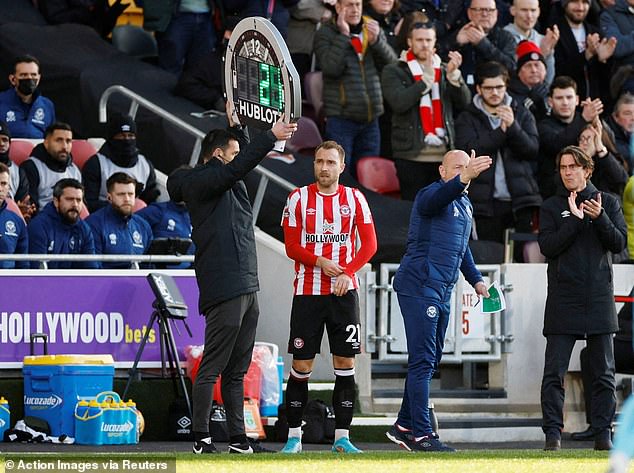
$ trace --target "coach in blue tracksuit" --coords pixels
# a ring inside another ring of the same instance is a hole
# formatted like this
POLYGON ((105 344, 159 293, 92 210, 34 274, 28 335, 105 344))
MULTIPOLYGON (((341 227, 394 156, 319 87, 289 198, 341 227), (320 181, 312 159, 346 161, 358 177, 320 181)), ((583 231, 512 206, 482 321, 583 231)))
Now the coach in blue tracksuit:
POLYGON ((460 270, 479 295, 488 297, 488 291, 480 273, 475 266, 468 244, 472 221, 472 206, 466 194, 468 184, 491 166, 492 160, 487 156, 475 157, 473 150, 471 158, 464 151, 454 150, 446 153, 439 168, 441 179, 420 190, 415 199, 410 219, 406 252, 395 277, 394 284, 405 326, 408 351, 408 370, 402 405, 396 422, 387 434, 388 438, 406 449, 416 451, 455 451, 439 440, 431 425, 428 406, 431 378, 440 361, 450 312, 449 300, 460 270))
MULTIPOLYGON (((133 213, 135 199, 136 181, 133 177, 121 172, 116 172, 107 181, 107 195, 110 205, 102 208, 88 217, 87 221, 92 229, 95 239, 96 253, 106 255, 112 254, 129 255, 141 255, 145 253, 151 242, 153 236, 150 226, 144 219, 133 213)), ((109 269, 126 269, 132 266, 127 260, 120 262, 102 262, 101 267, 109 269)))
MULTIPOLYGON (((6 200, 10 191, 10 170, 4 163, 0 162, 0 254, 24 254, 28 253, 28 237, 25 223, 23 217, 9 208, 6 200)), ((22 261, 0 260, 0 269, 27 268, 30 266, 27 261, 22 261)))
MULTIPOLYGON (((95 244, 90 227, 79 217, 83 207, 84 187, 77 179, 65 178, 58 181, 53 188, 53 200, 42 209, 31 221, 28 226, 29 254, 78 254, 95 255, 95 244)), ((48 263, 48 269, 93 269, 98 268, 98 262, 94 261, 59 261, 48 263)), ((32 261, 31 268, 36 269, 40 267, 39 261, 32 261)))
MULTIPOLYGON (((192 228, 190 215, 185 204, 171 201, 165 202, 155 202, 135 213, 146 220, 151 227, 154 238, 176 238, 191 239, 192 228)), ((183 269, 188 268, 192 265, 187 262, 176 265, 168 265, 167 268, 183 269)), ((188 247, 187 255, 193 255, 195 249, 193 243, 188 247)))
POLYGON ((25 55, 14 59, 13 72, 8 76, 12 87, 0 93, 0 119, 7 123, 14 138, 29 138, 33 139, 44 138, 46 129, 55 122, 55 108, 53 102, 40 94, 38 87, 41 79, 39 61, 33 56, 25 55))

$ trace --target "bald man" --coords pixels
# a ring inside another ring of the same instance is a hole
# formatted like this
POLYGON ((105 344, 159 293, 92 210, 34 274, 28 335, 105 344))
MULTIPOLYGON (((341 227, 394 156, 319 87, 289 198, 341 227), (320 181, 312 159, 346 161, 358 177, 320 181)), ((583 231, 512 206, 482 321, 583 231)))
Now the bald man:
POLYGON ((454 150, 445 154, 439 169, 441 179, 424 188, 417 194, 411 214, 406 252, 394 279, 394 284, 405 326, 408 352, 408 370, 402 404, 397 420, 386 434, 388 438, 407 450, 427 452, 455 450, 442 443, 432 428, 428 408, 431 379, 440 362, 450 313, 450 298, 460 270, 479 296, 489 297, 488 291, 481 274, 476 267, 468 245, 471 230, 473 209, 465 191, 472 180, 491 167, 492 159, 488 156, 476 156, 473 150, 470 158, 464 151, 454 150))

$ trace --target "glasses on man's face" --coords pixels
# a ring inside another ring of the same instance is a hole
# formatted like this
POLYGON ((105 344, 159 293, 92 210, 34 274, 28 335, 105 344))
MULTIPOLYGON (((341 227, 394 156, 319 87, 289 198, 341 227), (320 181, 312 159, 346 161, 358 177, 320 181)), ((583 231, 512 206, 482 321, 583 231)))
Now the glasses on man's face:
POLYGON ((480 86, 480 89, 485 92, 490 93, 495 91, 497 92, 501 92, 505 90, 506 86, 507 85, 502 84, 500 85, 484 86, 480 86))
POLYGON ((581 135, 579 138, 579 142, 581 143, 590 142, 593 138, 593 136, 591 135, 581 135))
POLYGON ((578 164, 574 163, 576 164, 564 165, 560 165, 559 168, 561 172, 571 171, 571 172, 579 169, 583 167, 582 166, 578 164))
POLYGON ((492 14, 498 10, 495 8, 483 8, 473 7, 469 7, 469 9, 475 13, 480 14, 485 14, 489 15, 492 14))

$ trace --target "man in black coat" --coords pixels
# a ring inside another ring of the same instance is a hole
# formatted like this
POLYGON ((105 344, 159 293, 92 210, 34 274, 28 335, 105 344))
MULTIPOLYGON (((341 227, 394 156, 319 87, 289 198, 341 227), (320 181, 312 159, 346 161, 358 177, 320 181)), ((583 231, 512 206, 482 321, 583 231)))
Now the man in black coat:
POLYGON ((239 137, 224 130, 212 130, 202 141, 200 157, 201 164, 193 169, 179 169, 170 176, 167 185, 170 196, 177 202, 185 201, 190 214, 193 228, 192 238, 196 246, 195 269, 199 291, 199 310, 206 318, 205 349, 193 390, 193 412, 194 454, 218 453, 209 432, 213 388, 218 377, 222 372, 222 396, 225 403, 230 440, 229 453, 254 453, 254 446, 249 443, 245 434, 243 411, 243 379, 250 363, 259 313, 256 293, 259 288, 255 239, 251 206, 243 179, 248 172, 258 165, 277 140, 288 140, 296 129, 297 124, 285 124, 280 121, 275 124, 271 130, 259 135, 241 151, 239 137))
POLYGON ((562 0, 562 7, 558 7, 558 12, 556 24, 560 32, 560 38, 555 48, 555 64, 556 76, 564 75, 572 77, 577 82, 579 95, 582 100, 588 97, 599 97, 606 88, 602 86, 602 82, 609 74, 609 67, 606 63, 614 53, 616 42, 616 38, 600 38, 599 29, 586 21, 590 6, 590 0, 562 0))
POLYGON ((548 290, 545 311, 543 333, 547 340, 544 371, 541 389, 543 424, 542 428, 546 437, 545 450, 558 450, 561 446, 561 433, 563 429, 564 377, 568 368, 571 352, 577 339, 586 339, 592 382, 592 428, 595 435, 595 450, 611 449, 610 428, 616 409, 614 352, 612 338, 618 327, 613 292, 612 253, 620 253, 626 246, 627 230, 619 200, 608 193, 599 193, 589 180, 594 168, 593 160, 575 145, 563 149, 557 157, 556 162, 563 185, 556 196, 550 198, 541 206, 539 242, 540 249, 548 261, 548 290))
POLYGON ((538 179, 541 195, 545 199, 555 194, 556 185, 559 181, 559 175, 555 165, 555 158, 564 147, 578 144, 581 132, 587 125, 597 120, 603 111, 603 102, 599 99, 588 99, 583 101, 581 111, 577 110, 579 99, 576 82, 568 76, 560 76, 555 78, 550 88, 548 99, 548 103, 551 108, 550 115, 538 123, 540 145, 538 171, 538 179))
POLYGON ((479 239, 503 242, 505 229, 514 226, 518 232, 531 232, 533 219, 542 201, 537 184, 533 176, 532 164, 536 161, 539 142, 534 118, 526 108, 513 100, 506 92, 508 81, 508 71, 500 64, 492 62, 479 65, 476 75, 476 86, 477 94, 467 109, 461 113, 456 122, 456 148, 467 150, 474 149, 477 155, 489 155, 494 164, 470 185, 469 195, 474 207, 475 226, 479 239))

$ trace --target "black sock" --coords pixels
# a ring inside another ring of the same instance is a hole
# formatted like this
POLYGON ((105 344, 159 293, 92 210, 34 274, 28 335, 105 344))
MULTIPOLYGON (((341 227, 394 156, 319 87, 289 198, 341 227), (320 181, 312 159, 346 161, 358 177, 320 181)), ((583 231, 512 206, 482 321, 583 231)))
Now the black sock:
POLYGON ((293 370, 292 369, 287 384, 285 405, 286 403, 286 412, 288 423, 290 428, 294 428, 301 427, 302 419, 304 411, 308 398, 308 380, 311 373, 304 373, 293 370), (293 371, 297 375, 304 377, 297 377, 293 375, 293 371))
POLYGON ((230 443, 233 444, 246 444, 247 442, 247 438, 246 434, 239 434, 241 435, 230 436, 230 443))
POLYGON ((341 375, 336 373, 335 383, 332 400, 335 418, 336 429, 349 429, 352 421, 354 408, 354 403, 356 395, 356 387, 354 377, 354 368, 347 370, 336 369, 338 373, 348 371, 352 373, 351 375, 341 375))

